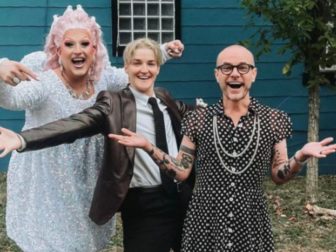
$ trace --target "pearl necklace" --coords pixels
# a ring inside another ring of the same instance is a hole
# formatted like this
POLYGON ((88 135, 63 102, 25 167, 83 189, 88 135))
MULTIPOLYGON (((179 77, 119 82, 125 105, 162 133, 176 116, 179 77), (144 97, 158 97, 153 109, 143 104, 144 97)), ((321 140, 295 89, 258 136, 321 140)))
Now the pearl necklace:
POLYGON ((247 170, 251 165, 256 155, 259 146, 260 138, 260 120, 259 118, 256 114, 254 118, 253 128, 249 141, 247 145, 242 152, 238 153, 237 154, 234 150, 232 154, 227 152, 221 142, 220 139, 218 131, 217 116, 213 116, 213 135, 216 152, 216 153, 219 158, 222 165, 226 170, 232 174, 236 174, 237 175, 241 174, 247 170), (243 155, 249 148, 253 140, 256 130, 257 127, 257 140, 253 155, 252 156, 248 163, 242 170, 238 171, 233 167, 231 169, 225 165, 224 161, 222 157, 219 152, 219 148, 223 151, 225 155, 230 157, 233 158, 237 158, 243 155))

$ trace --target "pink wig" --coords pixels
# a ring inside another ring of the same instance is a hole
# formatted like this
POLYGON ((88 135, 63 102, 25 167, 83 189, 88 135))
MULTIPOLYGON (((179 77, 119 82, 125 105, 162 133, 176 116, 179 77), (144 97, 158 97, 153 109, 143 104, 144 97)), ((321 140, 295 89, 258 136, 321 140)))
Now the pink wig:
POLYGON ((94 18, 89 16, 79 4, 75 10, 71 7, 73 6, 68 6, 63 15, 59 16, 55 15, 53 22, 51 26, 50 31, 46 39, 44 50, 47 56, 47 59, 45 65, 45 69, 54 69, 60 66, 59 61, 59 57, 57 53, 57 49, 60 48, 63 38, 65 32, 70 29, 85 29, 91 34, 93 39, 93 43, 96 48, 95 62, 90 73, 90 79, 95 81, 99 80, 102 71, 109 62, 107 50, 103 42, 101 28, 94 18))

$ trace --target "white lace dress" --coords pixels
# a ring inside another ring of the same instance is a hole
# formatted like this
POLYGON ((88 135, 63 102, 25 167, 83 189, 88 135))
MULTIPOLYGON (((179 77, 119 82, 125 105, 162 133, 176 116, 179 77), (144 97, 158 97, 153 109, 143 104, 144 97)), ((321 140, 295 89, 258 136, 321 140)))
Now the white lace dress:
MULTIPOLYGON (((103 136, 99 135, 88 138, 80 139, 71 144, 64 144, 59 146, 36 151, 21 153, 13 153, 9 163, 7 183, 7 199, 6 222, 7 234, 23 251, 60 252, 89 252, 101 250, 110 240, 114 230, 114 219, 103 226, 99 226, 92 222, 88 216, 91 200, 102 159, 103 151, 103 136)), ((95 101, 97 94, 102 90, 119 90, 127 85, 127 76, 122 68, 108 67, 103 73, 100 82, 95 85, 95 94, 88 100, 74 99, 53 71, 39 72, 39 81, 21 82, 18 86, 12 87, 0 82, 0 106, 7 109, 16 110, 25 110, 25 123, 23 129, 35 127, 76 113, 92 105, 95 101)), ((44 53, 35 53, 24 59, 23 63, 37 71, 39 71, 44 53)))

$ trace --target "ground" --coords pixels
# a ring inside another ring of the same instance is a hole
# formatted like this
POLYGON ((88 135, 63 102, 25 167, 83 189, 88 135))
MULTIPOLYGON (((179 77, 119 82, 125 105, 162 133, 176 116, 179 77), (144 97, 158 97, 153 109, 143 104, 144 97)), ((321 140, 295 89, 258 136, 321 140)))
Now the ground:
MULTIPOLYGON (((304 177, 298 177, 284 185, 280 186, 275 185, 269 180, 265 180, 265 196, 268 200, 269 206, 269 210, 272 220, 275 243, 277 252, 336 252, 336 219, 325 216, 317 216, 313 217, 306 212, 305 205, 305 181, 304 177)), ((0 173, 0 252, 19 252, 20 250, 6 237, 5 226, 6 184, 6 173, 0 173)), ((336 176, 320 176, 319 181, 319 201, 317 204, 321 207, 336 209, 336 176)), ((103 252, 122 252, 122 230, 119 217, 118 215, 117 234, 111 241, 110 245, 103 252)))

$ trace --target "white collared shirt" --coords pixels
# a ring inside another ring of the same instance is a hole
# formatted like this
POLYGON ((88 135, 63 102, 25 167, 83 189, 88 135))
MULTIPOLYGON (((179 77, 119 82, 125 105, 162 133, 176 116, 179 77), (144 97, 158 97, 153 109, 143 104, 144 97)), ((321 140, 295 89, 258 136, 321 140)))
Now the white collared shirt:
MULTIPOLYGON (((144 150, 137 148, 135 151, 134 167, 134 171, 130 186, 131 187, 150 187, 161 184, 161 180, 159 168, 158 166, 152 159, 144 150)), ((152 108, 148 101, 150 97, 136 90, 130 86, 130 88, 135 98, 136 104, 136 132, 142 135, 155 145, 155 130, 153 112, 152 108)), ((167 106, 162 103, 159 99, 157 99, 160 110, 163 112, 164 117, 166 134, 168 148, 170 156, 176 157, 178 152, 176 140, 171 121, 167 110, 167 106)))

